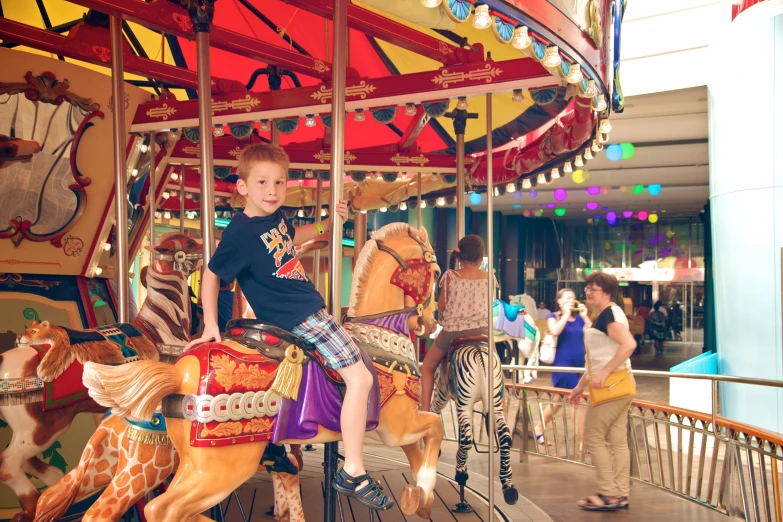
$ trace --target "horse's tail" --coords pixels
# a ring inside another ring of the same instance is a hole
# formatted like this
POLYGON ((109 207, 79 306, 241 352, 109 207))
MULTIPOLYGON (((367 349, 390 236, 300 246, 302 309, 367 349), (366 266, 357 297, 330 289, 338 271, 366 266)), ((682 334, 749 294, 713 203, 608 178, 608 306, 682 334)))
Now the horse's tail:
POLYGON ((153 361, 144 360, 117 366, 107 366, 89 362, 84 365, 83 382, 89 389, 90 396, 98 403, 104 406, 111 407, 114 414, 134 420, 151 420, 157 407, 165 396, 174 393, 180 388, 182 377, 176 366, 153 361))
POLYGON ((109 435, 109 431, 105 429, 98 429, 91 437, 81 457, 79 464, 62 479, 42 493, 37 505, 35 522, 54 522, 60 519, 76 500, 81 487, 84 476, 87 471, 97 447, 101 445, 105 438, 109 435))

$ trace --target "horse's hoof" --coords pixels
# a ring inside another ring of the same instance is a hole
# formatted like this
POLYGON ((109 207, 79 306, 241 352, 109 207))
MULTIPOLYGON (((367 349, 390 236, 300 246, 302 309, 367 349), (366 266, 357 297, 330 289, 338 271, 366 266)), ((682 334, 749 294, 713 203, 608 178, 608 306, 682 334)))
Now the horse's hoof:
POLYGON ((455 480, 458 484, 462 486, 466 485, 467 482, 469 478, 469 474, 466 472, 457 472, 455 476, 455 480))
POLYGON ((452 512, 457 513, 468 513, 473 512, 473 508, 472 507, 469 503, 465 502, 461 502, 452 507, 451 510, 452 512))
POLYGON ((503 488, 503 493, 506 504, 510 505, 514 505, 518 502, 519 498, 519 494, 514 485, 512 485, 503 488))
POLYGON ((422 499, 423 491, 421 487, 415 486, 409 484, 404 487, 400 500, 400 510, 406 515, 414 515, 418 509, 422 499))
POLYGON ((420 507, 416 512, 416 515, 423 519, 428 520, 431 518, 431 514, 434 497, 434 492, 430 493, 424 505, 420 507))

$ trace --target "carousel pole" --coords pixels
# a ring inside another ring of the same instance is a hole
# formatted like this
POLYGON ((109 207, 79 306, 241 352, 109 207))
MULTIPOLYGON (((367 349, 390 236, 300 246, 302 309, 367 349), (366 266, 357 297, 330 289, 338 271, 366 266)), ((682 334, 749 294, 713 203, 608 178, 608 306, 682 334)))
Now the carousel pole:
POLYGON ((463 119, 461 125, 458 125, 458 120, 455 116, 454 125, 456 136, 457 185, 456 190, 457 224, 457 242, 465 235, 465 183, 464 160, 465 149, 464 144, 464 140, 465 120, 463 119))
POLYGON ((494 436, 496 429, 494 403, 494 387, 493 376, 495 350, 493 340, 493 307, 495 294, 493 258, 493 196, 494 192, 493 185, 492 150, 493 146, 492 133, 492 93, 486 93, 486 110, 487 128, 486 135, 487 189, 487 240, 488 274, 488 335, 489 341, 488 346, 487 383, 486 402, 488 425, 488 474, 489 482, 487 498, 489 507, 488 522, 494 522, 494 468, 495 467, 493 445, 495 440, 494 436))
MULTIPOLYGON (((156 172, 154 144, 155 142, 155 132, 150 132, 149 140, 150 142, 148 151, 149 153, 149 171, 148 175, 149 181, 149 186, 147 198, 149 203, 149 242, 151 248, 154 243, 155 231, 155 215, 157 203, 157 196, 155 188, 155 176, 156 172)), ((150 251, 150 266, 153 262, 154 256, 152 248, 150 251)))
MULTIPOLYGON (((318 223, 322 222, 321 215, 321 209, 323 204, 322 199, 323 183, 321 177, 318 175, 316 188, 315 209, 315 222, 318 223)), ((313 272, 312 281, 317 290, 320 285, 320 266, 321 254, 320 249, 316 249, 313 254, 313 272)))
POLYGON ((180 165, 179 182, 179 204, 180 212, 179 225, 180 233, 184 234, 185 230, 185 179, 185 172, 184 165, 180 165))
MULTIPOLYGON (((332 126, 330 207, 332 211, 332 222, 330 246, 329 281, 329 303, 331 315, 339 321, 341 314, 341 302, 342 220, 334 211, 343 196, 344 142, 345 118, 346 64, 347 46, 347 0, 334 0, 333 28, 332 97, 332 126)), ((335 511, 337 500, 333 484, 334 475, 337 465, 337 443, 325 443, 324 522, 334 522, 336 515, 335 511)))
MULTIPOLYGON (((422 210, 421 206, 422 190, 422 175, 420 171, 417 175, 417 199, 416 203, 417 225, 417 229, 420 229, 422 226, 422 210)), ((463 217, 463 225, 464 223, 464 215, 463 217)))
POLYGON ((123 40, 121 24, 121 19, 113 16, 110 20, 111 52, 114 148, 115 218, 115 250, 117 262, 118 314, 118 321, 126 324, 129 320, 129 275, 127 213, 127 205, 126 128, 124 96, 123 54, 122 47, 123 40))
POLYGON ((191 0, 188 9, 193 24, 197 47, 197 69, 200 145, 201 219, 201 235, 203 246, 203 267, 208 266, 215 248, 214 205, 213 146, 210 64, 210 27, 214 11, 215 0, 191 0))
POLYGON ((367 233, 367 215, 366 211, 356 211, 354 218, 354 265, 355 267, 355 262, 358 258, 360 252, 366 243, 367 233))

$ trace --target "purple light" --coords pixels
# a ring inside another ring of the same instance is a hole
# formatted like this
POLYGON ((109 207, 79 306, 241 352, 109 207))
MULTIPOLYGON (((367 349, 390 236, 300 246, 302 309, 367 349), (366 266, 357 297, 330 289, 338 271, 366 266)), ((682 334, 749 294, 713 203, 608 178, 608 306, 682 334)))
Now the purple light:
POLYGON ((556 204, 554 203, 547 203, 546 206, 551 209, 551 208, 555 208, 556 206, 556 204))
POLYGON ((586 208, 589 210, 596 210, 598 207, 598 203, 596 202, 587 202, 586 204, 586 208))
POLYGON ((600 194, 601 190, 600 187, 596 186, 591 186, 586 189, 588 194, 592 195, 596 195, 600 194))
POLYGON ((537 190, 531 190, 530 192, 530 196, 531 198, 535 198, 539 195, 538 194, 537 190))
POLYGON ((522 192, 518 191, 514 192, 514 196, 517 200, 518 199, 522 198, 522 192))
POLYGON ((617 220, 617 216, 615 212, 607 212, 606 216, 607 222, 610 226, 614 226, 615 225, 617 220))
POLYGON ((603 211, 607 211, 608 209, 608 207, 601 207, 602 212, 603 211))
POLYGON ((623 211, 623 217, 626 218, 630 218, 633 216, 633 212, 631 211, 623 211))
POLYGON ((557 201, 562 201, 566 200, 567 196, 567 192, 565 188, 559 188, 554 191, 554 199, 557 201))

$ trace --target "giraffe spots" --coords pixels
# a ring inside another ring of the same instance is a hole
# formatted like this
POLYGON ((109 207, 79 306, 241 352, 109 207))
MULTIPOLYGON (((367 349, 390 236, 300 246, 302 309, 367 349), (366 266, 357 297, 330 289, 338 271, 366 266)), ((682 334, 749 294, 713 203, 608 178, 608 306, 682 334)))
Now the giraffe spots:
POLYGON ((64 484, 66 484, 72 481, 73 479, 72 475, 70 473, 64 476, 62 480, 64 484))
POLYGON ((162 482, 171 472, 169 468, 165 468, 160 471, 159 475, 158 480, 162 482))
POLYGON ((104 471, 111 466, 107 460, 102 460, 97 463, 95 467, 96 471, 100 473, 104 471))
POLYGON ((118 488, 119 487, 121 488, 125 487, 128 483, 130 479, 130 475, 126 473, 122 473, 116 483, 118 488))
POLYGON ((138 493, 142 492, 145 488, 145 484, 144 477, 140 475, 135 477, 134 477, 131 483, 131 488, 134 493, 138 493))
POLYGON ((107 474, 98 474, 94 479, 94 485, 96 489, 100 489, 106 486, 112 481, 112 477, 107 474))
POLYGON ((120 501, 119 500, 118 498, 113 496, 114 497, 109 498, 108 502, 107 500, 107 505, 111 506, 112 505, 116 504, 120 501))
POLYGON ((103 455, 105 451, 105 446, 102 444, 97 446, 94 450, 94 457, 92 458, 96 458, 100 459, 103 455))
POLYGON ((87 487, 90 481, 90 477, 89 474, 85 474, 85 475, 82 481, 82 487, 87 487))
POLYGON ((155 451, 156 447, 148 444, 141 444, 141 442, 138 446, 138 460, 142 462, 147 463, 152 461, 155 455, 155 451))
POLYGON ((109 455, 110 455, 111 458, 118 458, 119 456, 119 452, 115 450, 113 451, 111 451, 109 455))
POLYGON ((169 451, 169 447, 160 447, 160 451, 157 451, 155 455, 154 464, 155 467, 160 468, 168 466, 171 462, 171 451, 169 451))
MULTIPOLYGON (((130 485, 127 485, 118 490, 117 495, 119 497, 124 497, 130 489, 130 485)), ((124 481, 127 482, 127 475, 123 474, 123 476, 126 480, 124 481)))
POLYGON ((147 488, 152 488, 157 481, 157 473, 156 469, 152 466, 148 466, 145 470, 146 484, 147 488))
POLYGON ((114 494, 115 488, 113 480, 107 487, 104 491, 104 493, 100 496, 105 497, 113 496, 114 494))
POLYGON ((143 468, 141 464, 135 464, 129 471, 130 476, 134 476, 139 475, 143 472, 143 468))
POLYGON ((106 508, 101 514, 101 519, 106 520, 110 520, 113 513, 113 510, 110 508, 106 508))

